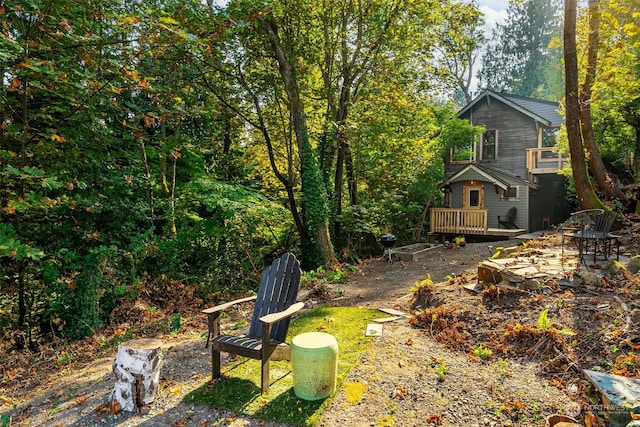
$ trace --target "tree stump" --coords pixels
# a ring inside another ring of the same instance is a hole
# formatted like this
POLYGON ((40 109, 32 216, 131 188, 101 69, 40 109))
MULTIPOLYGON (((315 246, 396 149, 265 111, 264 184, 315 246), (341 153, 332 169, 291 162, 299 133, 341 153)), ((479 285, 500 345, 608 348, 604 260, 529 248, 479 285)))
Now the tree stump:
POLYGON ((112 407, 117 400, 120 410, 131 412, 141 412, 142 408, 149 404, 154 400, 159 387, 160 368, 162 363, 161 341, 156 339, 138 339, 125 342, 118 346, 118 353, 113 365, 113 371, 116 377, 116 383, 109 400, 112 407))

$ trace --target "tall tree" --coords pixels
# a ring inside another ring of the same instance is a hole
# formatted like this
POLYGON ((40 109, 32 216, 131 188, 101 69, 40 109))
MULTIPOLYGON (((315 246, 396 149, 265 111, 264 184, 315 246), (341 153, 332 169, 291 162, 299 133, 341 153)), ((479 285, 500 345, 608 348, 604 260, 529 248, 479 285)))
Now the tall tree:
MULTIPOLYGON (((388 95, 398 99, 415 98, 418 103, 437 92, 433 69, 436 57, 447 54, 452 62, 458 61, 462 68, 456 71, 463 73, 468 59, 462 51, 472 43, 468 33, 456 39, 466 47, 460 48, 455 42, 447 44, 452 34, 462 29, 468 30, 478 16, 476 7, 456 3, 426 2, 327 0, 315 9, 322 29, 322 56, 319 64, 323 85, 319 91, 324 97, 326 116, 320 120, 323 132, 320 138, 318 148, 325 184, 333 190, 331 195, 335 214, 333 232, 334 240, 340 245, 344 243, 341 229, 344 205, 354 207, 362 203, 359 188, 368 188, 368 182, 356 174, 361 168, 355 162, 354 155, 359 149, 359 141, 365 140, 358 136, 365 115, 354 116, 353 111, 362 111, 357 104, 372 105, 369 94, 376 93, 382 98, 382 93, 391 90, 388 95)), ((468 76, 452 77, 446 70, 441 81, 446 79, 454 88, 468 76)), ((411 133, 408 126, 398 128, 396 134, 400 140, 404 130, 411 133)), ((389 112, 381 112, 379 119, 382 123, 389 112)), ((316 94, 311 84, 312 97, 316 94)))
POLYGON ((599 0, 588 0, 588 15, 587 60, 585 77, 580 89, 579 97, 580 111, 580 121, 582 136, 587 158, 595 181, 606 199, 612 200, 617 199, 622 202, 626 202, 626 196, 621 190, 616 178, 607 171, 595 140, 591 111, 592 95, 592 90, 595 83, 598 63, 599 37, 600 16, 599 5, 599 0))
POLYGON ((453 93, 462 95, 465 104, 470 102, 473 97, 470 91, 471 83, 474 76, 474 66, 481 52, 480 48, 486 41, 482 28, 482 14, 474 3, 455 2, 443 4, 443 19, 434 23, 434 31, 442 36, 435 39, 434 72, 438 79, 442 81, 447 89, 453 93))
MULTIPOLYGON (((598 10, 600 16, 598 30, 597 73, 592 88, 591 102, 588 104, 593 118, 593 131, 603 160, 609 172, 614 172, 620 180, 627 183, 640 181, 640 113, 638 93, 640 89, 640 26, 633 11, 637 14, 637 4, 631 0, 615 1, 600 0, 598 10)), ((589 40, 590 32, 585 24, 581 40, 589 40)))
POLYGON ((590 184, 586 166, 580 126, 580 116, 578 78, 578 59, 576 41, 576 30, 577 0, 565 0, 564 27, 563 35, 564 45, 564 55, 566 87, 565 92, 566 124, 567 134, 571 159, 573 178, 575 185, 576 195, 580 205, 584 209, 598 207, 599 202, 590 184))
POLYGON ((550 48, 554 39, 559 37, 561 28, 560 3, 556 0, 525 0, 511 2, 507 10, 507 22, 497 25, 492 34, 491 41, 483 55, 482 68, 479 74, 481 87, 527 96, 556 100, 562 95, 552 91, 561 86, 555 82, 562 79, 560 67, 561 50, 550 48))

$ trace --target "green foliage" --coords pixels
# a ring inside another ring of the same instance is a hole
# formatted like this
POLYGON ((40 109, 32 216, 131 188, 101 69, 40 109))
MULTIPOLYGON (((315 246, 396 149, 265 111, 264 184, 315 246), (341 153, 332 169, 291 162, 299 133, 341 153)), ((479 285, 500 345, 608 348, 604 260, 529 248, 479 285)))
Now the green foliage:
POLYGON ((482 345, 477 345, 473 347, 473 354, 480 357, 484 360, 487 360, 493 353, 491 349, 483 347, 482 345))
POLYGON ((544 309, 540 314, 538 320, 538 329, 544 332, 551 332, 558 333, 566 335, 575 335, 575 332, 567 328, 563 328, 559 329, 554 327, 552 322, 548 318, 548 309, 544 309))
POLYGON ((538 328, 542 331, 547 331, 551 329, 552 327, 552 323, 548 318, 548 309, 544 309, 540 314, 538 320, 538 328))

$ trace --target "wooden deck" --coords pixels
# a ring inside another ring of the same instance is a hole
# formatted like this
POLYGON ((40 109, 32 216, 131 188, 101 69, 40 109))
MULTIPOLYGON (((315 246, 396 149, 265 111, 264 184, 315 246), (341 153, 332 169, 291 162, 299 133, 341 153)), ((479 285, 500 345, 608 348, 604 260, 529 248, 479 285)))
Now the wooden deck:
POLYGON ((450 235, 475 235, 505 237, 515 237, 526 233, 527 229, 515 229, 493 228, 487 227, 487 217, 488 211, 485 209, 462 209, 440 208, 432 208, 430 219, 430 233, 450 235))
POLYGON ((558 170, 562 169, 569 160, 569 159, 558 152, 556 147, 547 147, 549 148, 526 149, 526 161, 527 169, 530 174, 556 174, 558 170))

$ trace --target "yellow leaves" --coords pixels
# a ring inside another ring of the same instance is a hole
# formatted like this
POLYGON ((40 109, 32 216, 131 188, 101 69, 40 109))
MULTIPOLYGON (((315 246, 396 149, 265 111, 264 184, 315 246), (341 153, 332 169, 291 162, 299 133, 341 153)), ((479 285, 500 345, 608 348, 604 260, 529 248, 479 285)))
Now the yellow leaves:
POLYGON ((51 140, 55 142, 62 143, 66 141, 67 140, 63 137, 59 135, 55 134, 51 135, 51 140))
POLYGON ((170 17, 161 17, 159 20, 161 23, 169 25, 177 25, 180 23, 174 19, 170 17))
MULTIPOLYGON (((634 23, 628 23, 630 24, 625 24, 622 29, 623 32, 629 37, 633 37, 637 36, 640 32, 640 26, 634 23)), ((640 13, 635 13, 635 19, 638 19, 640 13)))
POLYGON ((122 23, 127 27, 138 23, 139 21, 140 23, 140 18, 132 16, 133 15, 126 15, 122 17, 122 23))
POLYGON ((122 93, 122 89, 120 88, 115 87, 111 87, 111 91, 116 94, 120 94, 122 93))
POLYGON ((177 385, 175 386, 170 388, 169 391, 170 393, 174 394, 178 394, 182 391, 182 387, 181 385, 177 385))

